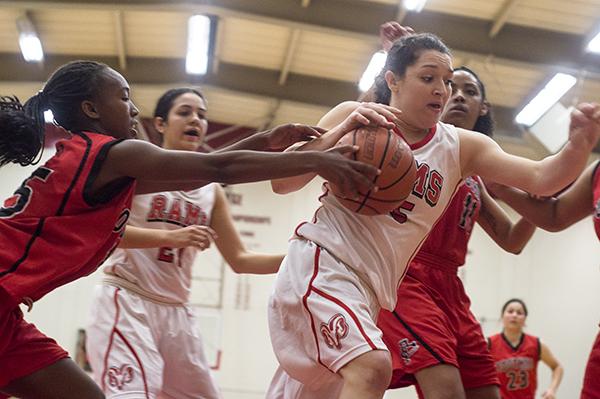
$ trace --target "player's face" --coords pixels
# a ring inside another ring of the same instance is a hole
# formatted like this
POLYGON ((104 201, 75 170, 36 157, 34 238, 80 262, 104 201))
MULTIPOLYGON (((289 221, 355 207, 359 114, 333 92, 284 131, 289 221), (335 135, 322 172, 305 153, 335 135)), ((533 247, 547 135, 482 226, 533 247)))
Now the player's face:
POLYGON ((163 147, 168 149, 196 151, 202 143, 206 135, 208 124, 206 117, 207 107, 205 101, 195 93, 184 93, 174 100, 166 121, 161 118, 156 118, 155 125, 159 131, 163 134, 163 147))
POLYGON ((473 129, 479 117, 487 113, 487 107, 484 102, 480 88, 475 77, 467 71, 460 70, 454 72, 451 87, 452 90, 450 99, 443 113, 442 120, 446 123, 452 124, 458 127, 471 130, 473 129))
POLYGON ((503 322, 505 328, 516 329, 521 329, 524 327, 526 316, 525 311, 523 307, 520 303, 516 302, 511 302, 506 308, 502 316, 503 322))
POLYGON ((433 127, 440 119, 451 92, 451 81, 453 74, 452 61, 450 56, 435 50, 426 50, 421 52, 415 63, 407 68, 404 77, 399 78, 396 86, 390 87, 392 94, 390 105, 394 106, 402 110, 404 119, 416 128, 425 129, 433 127))
POLYGON ((93 101, 101 128, 105 132, 117 138, 135 138, 137 134, 137 117, 139 111, 130 99, 130 89, 128 83, 122 75, 112 69, 108 68, 102 78, 102 86, 99 91, 100 93, 93 101))

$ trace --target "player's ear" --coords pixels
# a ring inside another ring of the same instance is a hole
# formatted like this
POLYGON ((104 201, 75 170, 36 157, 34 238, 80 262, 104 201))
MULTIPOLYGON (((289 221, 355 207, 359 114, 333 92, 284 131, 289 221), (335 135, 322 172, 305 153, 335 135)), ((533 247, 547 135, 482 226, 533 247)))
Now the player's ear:
POLYGON ((84 100, 81 104, 81 109, 84 115, 85 116, 91 119, 98 119, 101 117, 100 116, 93 101, 88 100, 84 100))

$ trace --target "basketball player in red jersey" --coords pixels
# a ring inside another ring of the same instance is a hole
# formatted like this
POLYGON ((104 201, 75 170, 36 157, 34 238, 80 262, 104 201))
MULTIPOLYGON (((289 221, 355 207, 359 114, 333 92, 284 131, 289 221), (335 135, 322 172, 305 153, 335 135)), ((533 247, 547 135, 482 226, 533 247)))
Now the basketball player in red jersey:
MULTIPOLYGON (((375 168, 349 160, 341 154, 353 151, 351 147, 328 153, 314 152, 308 158, 303 154, 278 154, 247 151, 209 155, 191 152, 186 153, 167 151, 146 142, 128 139, 135 137, 137 109, 129 97, 129 85, 121 75, 104 64, 90 61, 76 61, 59 68, 50 78, 44 87, 23 106, 15 98, 5 97, 0 98, 0 165, 11 162, 27 165, 33 163, 43 144, 44 111, 50 109, 57 123, 72 133, 72 138, 57 143, 57 154, 31 174, 0 209, 0 294, 0 391, 9 395, 28 398, 102 398, 102 392, 67 356, 66 352, 32 325, 25 322, 18 305, 23 302, 30 304, 56 288, 94 271, 117 245, 129 215, 133 190, 139 193, 199 187, 211 181, 235 183, 280 177, 316 171, 338 181, 350 195, 357 195, 358 190, 372 187, 371 181, 377 172, 375 168)), ((307 126, 291 125, 282 128, 299 139, 315 132, 307 126)))
MULTIPOLYGON (((491 197, 477 176, 470 176, 459 187, 444 214, 433 229, 412 262, 404 279, 398 290, 398 302, 393 312, 384 310, 379 314, 378 325, 383 330, 383 338, 391 352, 394 372, 389 388, 399 388, 417 384, 418 395, 427 399, 458 398, 499 398, 498 381, 493 363, 480 325, 470 310, 470 301, 456 270, 465 263, 468 243, 475 223, 479 224, 497 244, 508 252, 519 253, 533 234, 535 227, 522 218, 515 224, 491 197)), ((442 121, 458 127, 468 129, 492 136, 494 126, 491 106, 487 100, 484 84, 474 72, 465 67, 458 67, 453 72, 450 99, 442 116, 442 121)), ((402 26, 396 22, 388 22, 380 27, 380 37, 384 50, 388 51, 394 40, 413 33, 411 28, 402 26)))
MULTIPOLYGON (((545 230, 554 232, 561 231, 591 215, 593 219, 596 235, 600 240, 600 175, 599 168, 600 162, 595 162, 587 167, 573 185, 556 197, 552 197, 539 199, 531 198, 527 193, 517 189, 490 183, 490 189, 497 197, 506 202, 514 209, 533 223, 545 230)), ((600 347, 600 333, 599 333, 592 348, 586 368, 580 399, 600 399, 600 347)))
POLYGON ((564 372, 563 368, 550 350, 547 345, 541 342, 539 338, 525 333, 523 330, 528 312, 525 303, 519 299, 510 299, 502 306, 502 313, 503 331, 488 338, 488 345, 493 358, 500 383, 500 390, 502 399, 534 399, 537 386, 537 364, 541 360, 552 369, 552 378, 550 386, 542 395, 541 399, 554 399, 564 372))

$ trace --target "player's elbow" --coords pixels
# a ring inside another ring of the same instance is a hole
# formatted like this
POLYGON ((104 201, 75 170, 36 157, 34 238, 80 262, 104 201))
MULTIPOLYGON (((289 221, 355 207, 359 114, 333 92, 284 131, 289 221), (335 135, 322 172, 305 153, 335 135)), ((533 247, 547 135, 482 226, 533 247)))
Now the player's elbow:
POLYGON ((288 194, 293 191, 294 191, 290 186, 290 185, 283 181, 276 180, 272 180, 271 183, 271 187, 273 192, 277 194, 283 195, 288 194))

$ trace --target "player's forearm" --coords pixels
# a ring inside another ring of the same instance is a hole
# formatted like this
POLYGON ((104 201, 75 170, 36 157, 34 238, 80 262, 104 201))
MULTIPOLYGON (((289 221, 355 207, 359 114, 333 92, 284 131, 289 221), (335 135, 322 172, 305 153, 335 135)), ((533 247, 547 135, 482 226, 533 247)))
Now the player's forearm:
MULTIPOLYGON (((271 182, 273 192, 280 194, 286 194, 300 190, 316 177, 316 173, 309 173, 281 179, 273 179, 271 182)), ((321 136, 303 144, 293 151, 322 151, 332 148, 341 138, 345 134, 340 128, 335 127, 321 136)))
POLYGON ((231 260, 230 265, 234 272, 241 274, 270 274, 277 273, 277 272, 285 255, 262 254, 245 251, 237 256, 234 260, 231 260))
POLYGON ((556 208, 557 206, 555 198, 536 199, 532 198, 526 193, 520 190, 514 188, 503 186, 495 190, 495 194, 521 215, 525 217, 530 222, 537 226, 549 231, 556 231, 560 230, 560 224, 557 218, 556 208))
POLYGON ((551 383, 549 389, 550 389, 555 393, 556 393, 562 380, 562 379, 564 372, 564 368, 560 364, 552 370, 552 378, 551 383))
POLYGON ((219 153, 231 151, 249 150, 258 151, 262 151, 267 150, 269 146, 266 131, 258 132, 246 138, 224 148, 218 150, 213 153, 219 153))
MULTIPOLYGON (((317 171, 321 165, 321 155, 315 152, 293 153, 270 153, 247 151, 234 151, 220 154, 203 155, 203 159, 189 159, 195 155, 186 154, 174 159, 172 167, 179 171, 179 176, 175 179, 182 181, 193 180, 204 180, 232 184, 260 181, 293 176, 317 171)), ((156 177, 157 180, 166 180, 168 178, 156 177)))
POLYGON ((586 166, 589 155, 592 149, 585 144, 577 145, 569 140, 562 149, 556 154, 548 157, 540 161, 536 182, 536 187, 529 191, 533 194, 544 196, 550 196, 560 191, 573 182, 579 176, 586 166))
POLYGON ((142 228, 126 225, 125 233, 119 245, 120 248, 152 248, 169 245, 167 243, 166 231, 157 229, 152 229, 142 228))
POLYGON ((518 254, 522 252, 522 251, 529 241, 535 231, 536 226, 527 220, 522 217, 518 222, 514 224, 510 230, 506 244, 505 250, 514 254, 518 254))

